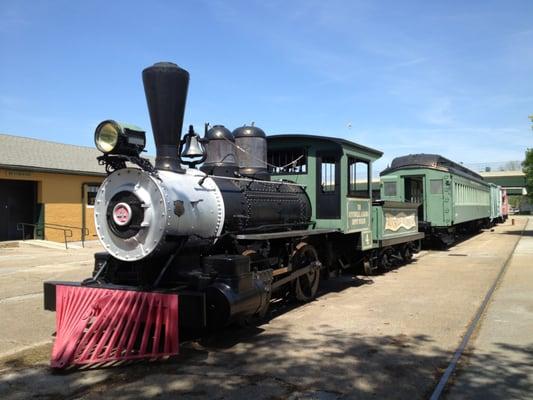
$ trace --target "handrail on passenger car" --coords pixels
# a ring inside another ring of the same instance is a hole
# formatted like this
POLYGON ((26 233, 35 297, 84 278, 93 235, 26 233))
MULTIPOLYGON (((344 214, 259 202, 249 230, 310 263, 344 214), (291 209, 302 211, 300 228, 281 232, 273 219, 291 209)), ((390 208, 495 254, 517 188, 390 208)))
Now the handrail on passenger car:
POLYGON ((24 241, 26 238, 26 227, 33 227, 33 236, 35 239, 36 232, 40 230, 42 234, 45 228, 58 230, 63 231, 63 237, 66 249, 68 249, 68 238, 72 238, 73 235, 72 232, 73 229, 80 230, 81 237, 82 247, 84 247, 85 236, 89 234, 88 228, 83 228, 71 226, 55 224, 44 223, 38 224, 33 224, 29 223, 19 222, 17 225, 17 230, 22 232, 22 240, 24 241))

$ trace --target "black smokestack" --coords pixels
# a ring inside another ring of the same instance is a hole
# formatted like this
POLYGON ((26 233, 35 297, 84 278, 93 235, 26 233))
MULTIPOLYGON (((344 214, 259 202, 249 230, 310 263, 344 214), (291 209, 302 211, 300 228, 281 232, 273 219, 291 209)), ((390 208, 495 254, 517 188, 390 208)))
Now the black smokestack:
POLYGON ((178 147, 181 137, 189 79, 189 74, 186 70, 179 68, 176 64, 168 62, 161 62, 142 70, 143 81, 156 147, 156 168, 182 172, 178 157, 178 147))

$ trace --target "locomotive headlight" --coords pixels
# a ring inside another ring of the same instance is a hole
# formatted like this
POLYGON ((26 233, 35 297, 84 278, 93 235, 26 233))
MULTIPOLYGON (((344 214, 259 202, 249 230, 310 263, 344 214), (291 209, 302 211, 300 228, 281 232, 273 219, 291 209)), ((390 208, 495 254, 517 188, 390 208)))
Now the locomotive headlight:
POLYGON ((141 129, 133 125, 120 123, 113 120, 107 120, 100 123, 96 128, 94 138, 96 147, 105 154, 116 154, 138 156, 144 148, 146 143, 145 132, 141 129))
POLYGON ((104 153, 109 153, 117 146, 120 128, 114 121, 104 121, 97 126, 95 133, 95 143, 97 148, 104 153))

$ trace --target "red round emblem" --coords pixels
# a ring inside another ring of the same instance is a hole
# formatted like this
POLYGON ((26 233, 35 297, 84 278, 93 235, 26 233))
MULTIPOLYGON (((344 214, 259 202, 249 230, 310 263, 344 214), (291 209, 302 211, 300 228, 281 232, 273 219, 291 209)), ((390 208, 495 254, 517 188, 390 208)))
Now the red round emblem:
POLYGON ((131 210, 130 206, 126 203, 117 203, 113 209, 113 219, 116 224, 120 226, 123 226, 129 223, 131 219, 131 210))

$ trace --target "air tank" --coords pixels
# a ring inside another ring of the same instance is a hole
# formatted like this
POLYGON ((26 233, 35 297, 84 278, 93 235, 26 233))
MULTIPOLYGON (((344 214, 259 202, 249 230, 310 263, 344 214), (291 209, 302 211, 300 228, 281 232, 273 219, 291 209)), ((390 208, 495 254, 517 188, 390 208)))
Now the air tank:
POLYGON ((206 142, 207 158, 200 170, 210 175, 225 176, 234 176, 238 169, 235 142, 234 138, 231 132, 222 125, 215 125, 207 131, 204 139, 206 142))
POLYGON ((234 130, 233 134, 237 148, 237 158, 239 169, 239 173, 244 176, 264 180, 269 180, 270 178, 267 167, 267 147, 266 136, 263 130, 252 125, 240 127, 234 130))

